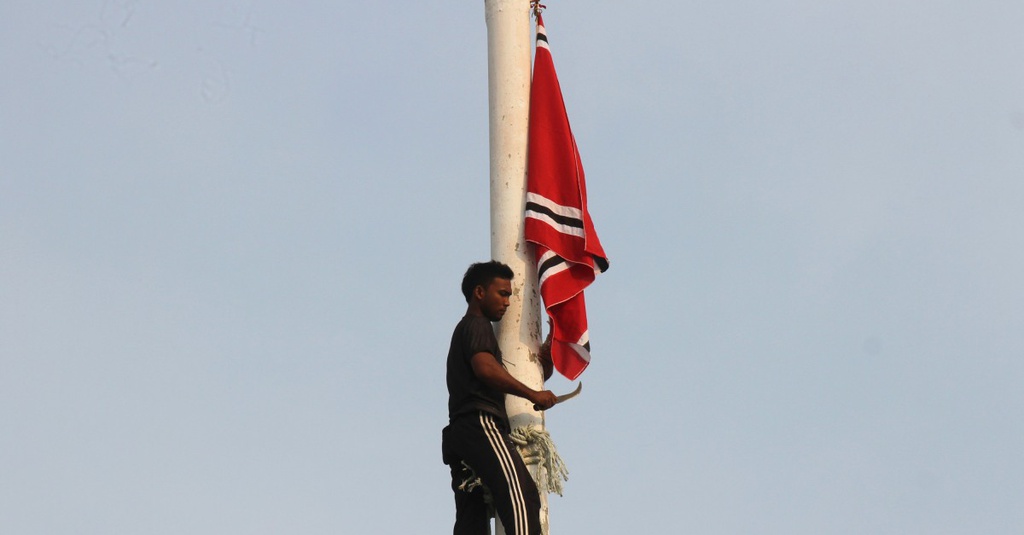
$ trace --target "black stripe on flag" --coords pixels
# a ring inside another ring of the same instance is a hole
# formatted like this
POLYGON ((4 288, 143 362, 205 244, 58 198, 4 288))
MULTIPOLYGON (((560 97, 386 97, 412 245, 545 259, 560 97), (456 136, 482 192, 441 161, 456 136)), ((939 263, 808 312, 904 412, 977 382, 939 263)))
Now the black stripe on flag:
POLYGON ((566 262, 563 258, 557 255, 553 255, 553 256, 541 264, 538 269, 538 278, 543 280, 544 274, 550 269, 562 264, 565 264, 566 262))
POLYGON ((533 202, 527 202, 525 209, 527 212, 531 211, 544 214, 553 220, 562 225, 576 228, 583 229, 583 223, 581 219, 561 215, 556 213, 544 205, 533 202))
MULTIPOLYGON (((567 261, 563 258, 557 255, 553 255, 553 256, 538 266, 538 278, 542 280, 548 270, 563 264, 567 264, 567 261)), ((603 273, 607 271, 609 267, 609 262, 604 258, 590 254, 595 263, 595 267, 598 273, 603 273)))

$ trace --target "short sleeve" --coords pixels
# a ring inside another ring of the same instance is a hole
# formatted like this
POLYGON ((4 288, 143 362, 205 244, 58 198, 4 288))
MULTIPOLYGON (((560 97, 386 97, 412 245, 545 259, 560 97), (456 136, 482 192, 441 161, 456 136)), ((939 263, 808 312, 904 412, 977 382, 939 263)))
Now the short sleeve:
POLYGON ((470 361, 475 353, 485 352, 489 353, 497 358, 501 358, 496 338, 493 329, 489 321, 482 319, 470 323, 465 333, 466 339, 466 349, 465 358, 470 361))

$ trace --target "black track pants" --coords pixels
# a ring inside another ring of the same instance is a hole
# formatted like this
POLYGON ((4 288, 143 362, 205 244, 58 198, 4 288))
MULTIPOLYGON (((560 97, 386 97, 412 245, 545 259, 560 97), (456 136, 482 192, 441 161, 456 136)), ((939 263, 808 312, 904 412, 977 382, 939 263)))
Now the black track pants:
POLYGON ((507 535, 540 535, 540 502, 538 490, 518 451, 508 436, 509 430, 503 421, 488 413, 481 412, 457 417, 442 432, 442 451, 444 463, 450 465, 456 505, 456 520, 453 535, 485 535, 489 533, 489 518, 482 488, 467 492, 457 489, 469 474, 462 464, 463 460, 475 471, 492 494, 495 509, 507 535))

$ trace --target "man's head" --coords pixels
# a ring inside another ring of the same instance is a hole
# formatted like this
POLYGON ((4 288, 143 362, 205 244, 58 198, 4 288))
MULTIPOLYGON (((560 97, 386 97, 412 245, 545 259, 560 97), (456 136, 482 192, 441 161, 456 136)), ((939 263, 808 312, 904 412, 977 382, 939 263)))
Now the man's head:
POLYGON ((511 294, 511 281, 514 275, 510 267, 497 261, 472 264, 465 274, 462 283, 461 289, 471 310, 477 311, 492 321, 500 320, 509 304, 508 299, 511 294))

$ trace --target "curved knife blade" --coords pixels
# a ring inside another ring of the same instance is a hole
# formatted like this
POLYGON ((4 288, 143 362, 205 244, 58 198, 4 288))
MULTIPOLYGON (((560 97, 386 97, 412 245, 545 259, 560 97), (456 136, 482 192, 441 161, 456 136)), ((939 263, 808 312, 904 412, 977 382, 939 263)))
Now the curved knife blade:
MULTIPOLYGON (((572 392, 562 395, 556 396, 556 405, 562 403, 579 395, 582 389, 582 381, 577 386, 572 392)), ((534 405, 534 410, 538 411, 542 410, 538 405, 534 405)))

